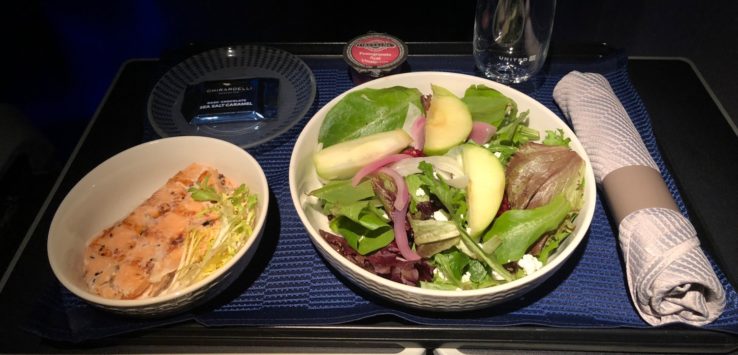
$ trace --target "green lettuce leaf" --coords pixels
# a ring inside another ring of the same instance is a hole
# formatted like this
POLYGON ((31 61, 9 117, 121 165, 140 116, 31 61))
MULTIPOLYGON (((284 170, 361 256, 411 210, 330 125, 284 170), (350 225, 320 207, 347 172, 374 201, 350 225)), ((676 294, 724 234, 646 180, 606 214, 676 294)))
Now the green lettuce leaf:
POLYGON ((381 132, 402 128, 406 119, 409 105, 413 105, 422 110, 421 93, 418 89, 397 86, 383 89, 364 89, 350 93, 337 103, 327 114, 319 132, 318 141, 326 147, 345 141, 381 132))
POLYGON ((414 238, 416 244, 426 244, 458 237, 460 234, 458 229, 455 223, 451 221, 441 221, 432 219, 424 220, 420 220, 410 219, 410 223, 412 227, 414 238))

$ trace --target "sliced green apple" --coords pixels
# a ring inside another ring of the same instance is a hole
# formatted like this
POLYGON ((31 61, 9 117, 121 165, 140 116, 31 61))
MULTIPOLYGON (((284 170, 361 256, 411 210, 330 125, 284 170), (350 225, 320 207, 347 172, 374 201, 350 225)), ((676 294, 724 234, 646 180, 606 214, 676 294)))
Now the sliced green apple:
POLYGON ((472 116, 466 104, 446 89, 438 86, 432 85, 433 95, 430 107, 426 116, 424 153, 427 155, 441 155, 447 152, 451 148, 466 141, 472 129, 472 116))
POLYGON ((342 179, 346 179, 350 178, 354 175, 364 166, 373 161, 401 151, 405 148, 412 142, 412 138, 402 129, 396 129, 396 130, 378 133, 339 143, 326 148, 316 153, 313 157, 314 164, 317 172, 320 177, 327 180, 342 179))
POLYGON ((468 179, 467 192, 467 203, 468 207, 467 220, 471 238, 476 238, 488 227, 496 215, 501 203, 504 194, 505 182, 505 175, 503 166, 494 154, 488 150, 476 145, 467 144, 462 147, 462 156, 464 171, 468 179))

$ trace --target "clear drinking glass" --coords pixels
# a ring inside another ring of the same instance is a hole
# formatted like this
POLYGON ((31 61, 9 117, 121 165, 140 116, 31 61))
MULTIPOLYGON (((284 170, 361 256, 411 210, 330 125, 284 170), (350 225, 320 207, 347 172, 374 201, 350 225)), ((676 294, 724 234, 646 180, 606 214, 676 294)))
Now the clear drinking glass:
POLYGON ((556 4, 556 0, 477 0, 474 28, 474 56, 477 67, 487 78, 503 83, 520 83, 529 79, 539 71, 545 62, 552 32, 556 4))

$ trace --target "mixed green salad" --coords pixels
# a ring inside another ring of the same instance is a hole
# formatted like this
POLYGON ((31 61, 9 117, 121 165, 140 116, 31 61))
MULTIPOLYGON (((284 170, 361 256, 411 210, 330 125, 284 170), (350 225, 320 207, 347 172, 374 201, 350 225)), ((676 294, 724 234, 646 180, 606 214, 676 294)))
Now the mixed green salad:
POLYGON ((373 273, 401 283, 427 288, 450 290, 483 288, 509 282, 534 272, 548 262, 548 258, 573 231, 575 218, 583 202, 584 162, 569 146, 570 141, 561 130, 540 132, 528 126, 528 111, 519 112, 516 102, 498 91, 483 85, 471 85, 460 98, 443 87, 431 85, 432 93, 424 96, 418 89, 398 86, 380 89, 363 89, 349 93, 328 112, 319 132, 320 149, 313 158, 317 173, 324 185, 309 194, 319 199, 322 212, 328 217, 330 230, 320 230, 321 234, 332 247, 352 262, 373 273))

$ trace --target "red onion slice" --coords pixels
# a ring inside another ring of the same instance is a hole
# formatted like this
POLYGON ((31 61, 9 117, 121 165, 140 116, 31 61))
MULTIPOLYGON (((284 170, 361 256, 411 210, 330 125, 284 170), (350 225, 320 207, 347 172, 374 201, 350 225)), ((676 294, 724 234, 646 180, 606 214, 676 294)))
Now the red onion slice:
POLYGON ((405 209, 406 211, 409 201, 409 194, 407 186, 405 182, 404 178, 395 171, 389 168, 384 167, 378 170, 378 172, 385 174, 391 178, 392 178, 396 186, 396 195, 394 203, 394 208, 397 210, 405 209))
POLYGON ((391 218, 393 222, 393 229, 396 243, 401 254, 407 261, 416 261, 422 258, 410 248, 406 230, 406 223, 407 205, 402 210, 395 210, 390 213, 391 218))
POLYGON ((413 143, 412 145, 414 148, 422 151, 424 147, 425 136, 425 132, 424 128, 426 123, 426 117, 420 115, 413 123, 410 131, 410 135, 413 139, 413 143))
POLYGON ((480 145, 488 142, 491 138, 496 132, 496 127, 488 123, 479 121, 475 121, 473 124, 472 130, 469 136, 469 139, 480 145))
MULTIPOLYGON (((364 177, 381 168, 387 165, 412 156, 405 154, 393 154, 388 156, 381 158, 366 165, 359 170, 353 177, 351 182, 354 187, 358 185, 364 177)), ((403 183, 404 186, 404 180, 403 183)))
POLYGON ((403 177, 390 168, 382 167, 377 171, 391 177, 396 187, 395 200, 393 205, 394 210, 390 212, 390 216, 393 222, 393 229, 395 237, 395 241, 402 255, 406 260, 413 261, 419 260, 422 258, 411 249, 408 241, 406 227, 406 218, 409 201, 409 195, 407 186, 403 177))

